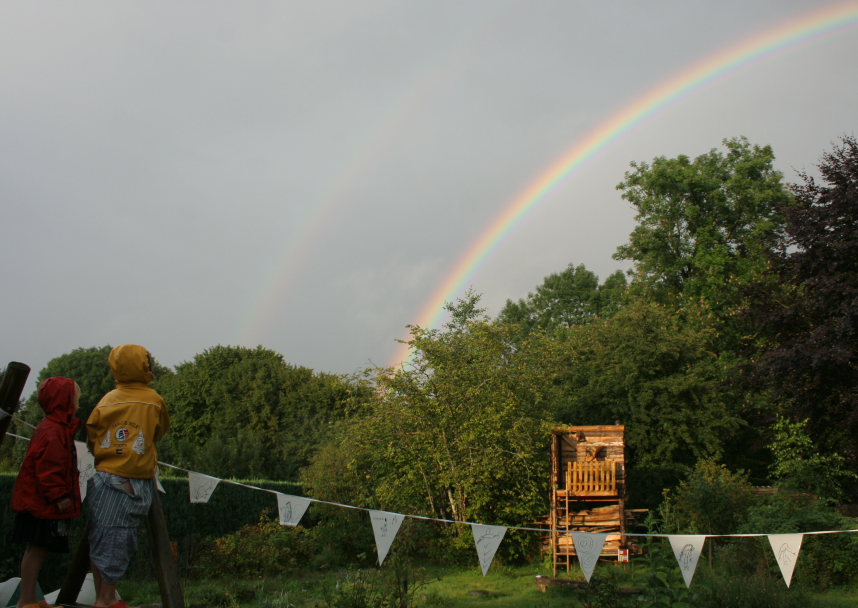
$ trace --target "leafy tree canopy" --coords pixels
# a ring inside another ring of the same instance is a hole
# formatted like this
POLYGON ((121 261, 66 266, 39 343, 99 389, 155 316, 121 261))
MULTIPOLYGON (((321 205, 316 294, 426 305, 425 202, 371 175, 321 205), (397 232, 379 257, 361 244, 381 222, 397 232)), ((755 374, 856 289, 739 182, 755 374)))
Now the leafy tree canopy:
MULTIPOLYGON (((75 381, 81 387, 80 406, 76 416, 86 421, 93 409, 105 394, 115 388, 116 384, 107 359, 113 347, 108 345, 101 347, 77 348, 70 352, 51 359, 39 373, 36 380, 37 386, 46 379, 52 377, 67 377, 75 381)), ((45 416, 39 405, 37 391, 33 391, 24 404, 23 418, 35 426, 45 416)), ((156 378, 172 372, 155 361, 154 373, 156 378)), ((85 429, 81 428, 76 438, 81 441, 85 441, 85 429)))
POLYGON ((159 447, 165 458, 170 457, 179 465, 217 476, 295 480, 301 467, 305 466, 332 423, 343 416, 346 402, 355 388, 338 376, 315 373, 307 368, 287 364, 279 353, 260 347, 253 349, 229 346, 216 346, 196 355, 192 361, 177 365, 175 373, 163 377, 152 385, 167 402, 171 417, 171 429, 159 447))
POLYGON ((700 460, 686 480, 682 480, 676 493, 674 506, 679 527, 691 533, 701 534, 728 534, 738 529, 744 522, 745 515, 753 500, 753 493, 746 471, 731 472, 726 466, 711 459, 700 460))
POLYGON ((791 197, 783 182, 781 173, 773 169, 774 154, 769 146, 752 145, 744 138, 725 140, 726 154, 713 150, 692 160, 684 154, 673 159, 658 157, 650 164, 632 162, 633 169, 617 187, 637 211, 638 225, 630 236, 628 244, 619 247, 613 258, 634 261, 634 286, 664 302, 671 298, 683 296, 683 307, 700 301, 717 320, 731 313, 740 300, 738 287, 758 277, 766 263, 764 253, 783 228, 782 210, 791 197))
POLYGON ((620 308, 627 285, 622 270, 610 275, 601 286, 597 276, 582 264, 576 267, 570 264, 564 271, 547 276, 535 292, 516 302, 508 300, 498 316, 499 321, 517 326, 516 339, 517 343, 538 328, 551 332, 586 323, 598 318, 609 318, 620 308))
MULTIPOLYGON (((570 328, 560 346, 563 354, 557 358, 555 418, 566 424, 607 425, 620 421, 626 428, 627 459, 632 493, 648 484, 659 489, 666 483, 673 484, 701 458, 721 456, 726 441, 743 425, 726 400, 728 396, 716 390, 721 362, 711 340, 713 329, 697 328, 687 321, 687 312, 637 298, 607 321, 570 328)), ((636 498, 646 504, 658 500, 658 493, 636 498)))
MULTIPOLYGON (((340 436, 340 451, 345 469, 359 471, 365 493, 358 500, 380 508, 465 521, 504 523, 531 521, 546 510, 548 451, 544 389, 549 381, 542 362, 551 344, 539 335, 517 347, 510 345, 510 327, 489 322, 477 305, 480 297, 470 292, 462 300, 447 306, 453 318, 441 331, 412 327, 410 344, 416 352, 412 363, 397 370, 377 370, 367 379, 375 389, 362 414, 344 425, 340 436)), ((305 474, 316 489, 324 489, 325 470, 314 471, 315 466, 326 467, 330 459, 322 459, 305 474)), ((472 541, 464 537, 465 545, 472 547, 472 541)))
POLYGON ((801 175, 804 182, 793 187, 795 204, 783 206, 786 236, 769 255, 770 269, 767 280, 757 282, 746 291, 752 304, 749 314, 755 324, 760 340, 752 345, 747 371, 753 386, 762 391, 769 390, 783 408, 783 413, 794 421, 807 419, 809 432, 817 446, 828 452, 842 454, 853 469, 858 465, 858 140, 846 136, 831 153, 824 154, 818 167, 822 177, 822 185, 806 174, 801 175))
POLYGON ((827 503, 835 503, 843 498, 842 486, 844 481, 855 480, 858 476, 844 467, 845 459, 839 454, 823 455, 818 452, 806 431, 807 421, 795 423, 781 417, 773 426, 774 436, 770 446, 774 456, 771 472, 778 485, 789 491, 808 493, 827 503))

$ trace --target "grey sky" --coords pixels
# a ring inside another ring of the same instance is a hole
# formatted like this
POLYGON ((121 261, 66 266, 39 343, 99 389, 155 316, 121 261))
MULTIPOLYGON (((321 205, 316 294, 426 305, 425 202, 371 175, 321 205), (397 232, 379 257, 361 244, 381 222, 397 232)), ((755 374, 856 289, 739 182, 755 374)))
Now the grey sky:
MULTIPOLYGON (((19 359, 38 371, 51 358, 81 346, 142 343, 164 364, 174 365, 215 344, 263 345, 283 353, 289 362, 323 371, 350 372, 372 363, 387 364, 403 331, 470 244, 510 200, 586 133, 653 86, 721 49, 824 5, 816 1, 626 2, 146 2, 76 3, 6 2, 0 5, 0 200, 2 204, 0 365, 19 359)), ((570 263, 583 263, 602 277, 620 267, 610 256, 633 227, 633 213, 614 189, 631 161, 703 152, 738 134, 774 147, 778 166, 792 181, 795 169, 810 168, 835 139, 855 131, 858 82, 852 75, 858 55, 858 27, 745 70, 685 100, 629 135, 546 199, 503 243, 471 281, 492 314, 570 263)))

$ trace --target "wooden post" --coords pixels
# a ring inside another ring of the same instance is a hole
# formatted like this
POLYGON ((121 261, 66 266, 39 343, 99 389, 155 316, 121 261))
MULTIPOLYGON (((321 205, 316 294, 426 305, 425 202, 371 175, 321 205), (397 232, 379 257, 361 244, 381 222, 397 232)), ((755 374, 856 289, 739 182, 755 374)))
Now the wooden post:
POLYGON ((59 605, 70 606, 74 606, 79 595, 87 574, 90 568, 90 557, 89 559, 90 548, 88 537, 91 524, 87 521, 81 538, 76 549, 70 565, 63 582, 55 603, 59 605))
MULTIPOLYGON (((624 479, 621 489, 618 489, 618 505, 620 525, 620 547, 627 547, 627 542, 625 534, 626 532, 626 520, 625 505, 626 493, 625 474, 624 479)), ((625 467, 623 472, 625 473, 625 467)))
POLYGON ((551 434, 550 455, 551 470, 550 477, 550 515, 549 522, 551 531, 550 534, 550 546, 552 554, 552 562, 553 572, 552 577, 556 579, 559 543, 559 533, 556 531, 558 527, 557 506, 557 492, 560 482, 560 471, 561 467, 560 458, 559 437, 551 434))
POLYGON ((147 529, 152 550, 153 559, 161 596, 163 608, 185 608, 183 594, 179 582, 177 567, 172 552, 165 520, 157 488, 154 492, 151 506, 147 518, 147 529))
POLYGON ((11 421, 11 416, 15 414, 19 404, 20 398, 30 372, 30 367, 25 364, 13 361, 7 365, 0 388, 0 408, 3 412, 0 416, 0 446, 2 444, 11 421))
MULTIPOLYGON (((160 591, 163 608, 185 608, 183 595, 179 582, 176 562, 169 538, 157 488, 155 489, 151 506, 147 518, 147 530, 150 542, 155 569, 160 591)), ((64 580, 56 601, 58 605, 74 606, 90 567, 88 534, 90 526, 88 521, 64 580)))

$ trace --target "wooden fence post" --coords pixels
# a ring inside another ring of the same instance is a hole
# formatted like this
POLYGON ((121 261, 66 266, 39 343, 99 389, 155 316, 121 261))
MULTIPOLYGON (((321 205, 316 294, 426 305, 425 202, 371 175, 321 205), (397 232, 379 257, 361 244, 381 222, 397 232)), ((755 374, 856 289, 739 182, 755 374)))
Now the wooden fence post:
POLYGON ((90 547, 88 537, 91 524, 87 521, 71 562, 64 579, 59 593, 55 602, 56 604, 66 606, 74 606, 81 590, 87 574, 90 569, 90 547))
POLYGON ((23 390, 30 372, 30 367, 25 364, 13 361, 7 365, 0 388, 0 408, 3 412, 0 416, 0 445, 2 445, 5 436, 12 419, 11 416, 16 413, 23 390))
MULTIPOLYGON (((173 555, 157 488, 155 488, 152 502, 146 521, 146 525, 163 608, 186 608, 178 577, 177 565, 173 555)), ((88 521, 78 545, 56 601, 58 605, 74 606, 90 567, 89 552, 90 548, 88 539, 89 529, 88 521)))
POLYGON ((179 582, 177 565, 174 559, 163 512, 157 488, 155 488, 152 503, 147 518, 147 528, 162 601, 163 608, 185 608, 184 598, 179 582))

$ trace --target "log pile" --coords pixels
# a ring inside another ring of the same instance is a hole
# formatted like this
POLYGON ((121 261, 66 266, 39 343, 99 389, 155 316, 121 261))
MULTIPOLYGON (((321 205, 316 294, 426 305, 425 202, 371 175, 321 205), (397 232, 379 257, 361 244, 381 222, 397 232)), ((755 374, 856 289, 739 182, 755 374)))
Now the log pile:
MULTIPOLYGON (((618 504, 612 504, 605 506, 597 507, 571 512, 569 522, 565 517, 558 520, 558 529, 568 529, 572 531, 603 533, 609 534, 602 552, 603 556, 616 557, 621 538, 620 513, 620 508, 618 504)), ((575 555, 574 546, 571 539, 571 535, 562 534, 558 539, 558 551, 575 555)), ((639 524, 637 516, 647 510, 625 510, 626 529, 639 524)), ((627 546, 635 553, 639 552, 639 547, 631 538, 627 536, 627 546)), ((550 538, 546 538, 544 542, 546 549, 550 548, 550 538)))

